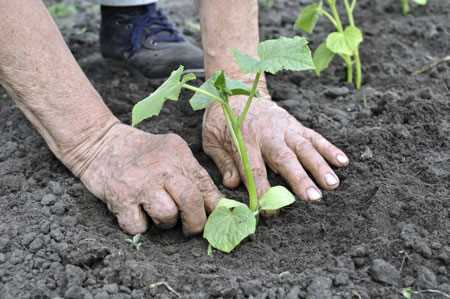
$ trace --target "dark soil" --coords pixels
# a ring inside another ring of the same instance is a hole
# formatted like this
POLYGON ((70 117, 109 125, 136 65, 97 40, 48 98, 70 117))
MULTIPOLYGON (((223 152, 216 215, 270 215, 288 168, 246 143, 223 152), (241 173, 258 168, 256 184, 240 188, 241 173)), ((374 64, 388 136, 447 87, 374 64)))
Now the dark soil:
MULTIPOLYGON (((450 53, 450 2, 433 0, 428 7, 415 9, 410 17, 401 15, 398 1, 362 0, 355 18, 367 34, 362 49, 365 77, 364 88, 359 93, 343 83, 344 69, 337 59, 319 80, 311 73, 287 73, 268 78, 273 99, 286 108, 304 124, 320 132, 347 152, 353 162, 344 170, 337 171, 343 183, 337 191, 327 193, 322 203, 314 205, 298 202, 273 219, 263 221, 253 237, 228 256, 217 252, 211 257, 206 255, 207 243, 201 237, 183 238, 180 227, 167 231, 152 228, 144 236, 144 244, 139 252, 131 248, 104 204, 94 198, 56 159, 4 92, 0 92, 0 292, 0 298, 171 298, 176 296, 164 286, 151 286, 164 281, 185 298, 401 298, 401 289, 408 287, 418 290, 433 289, 450 294, 450 73, 449 64, 442 64, 421 75, 412 74, 416 69, 450 53)), ((123 121, 128 122, 132 104, 153 90, 159 82, 144 80, 107 64, 99 57, 97 35, 99 24, 98 8, 82 0, 78 5, 78 13, 58 21, 73 52, 109 106, 123 121)), ((212 162, 201 150, 201 113, 192 113, 183 101, 167 107, 161 117, 145 123, 141 128, 154 133, 175 132, 187 140, 196 156, 208 170, 223 191, 218 173, 212 162)), ((300 5, 311 1, 278 0, 270 10, 263 10, 261 16, 263 38, 297 34, 291 29, 300 5)), ((197 18, 188 1, 173 1, 168 7, 177 23, 198 42, 197 18)), ((330 27, 323 20, 314 35, 309 37, 313 49, 323 40, 330 27)), ((445 298, 431 293, 424 293, 413 298, 445 298)), ((232 192, 234 197, 245 197, 244 189, 232 192)), ((280 183, 280 179, 271 173, 271 182, 280 183)))

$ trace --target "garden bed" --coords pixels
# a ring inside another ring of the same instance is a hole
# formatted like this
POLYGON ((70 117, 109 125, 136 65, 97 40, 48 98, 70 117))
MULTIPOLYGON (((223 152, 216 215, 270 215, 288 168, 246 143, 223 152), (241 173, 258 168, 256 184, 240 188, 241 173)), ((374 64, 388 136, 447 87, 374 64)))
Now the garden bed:
MULTIPOLYGON (((439 290, 450 295, 450 64, 442 64, 418 76, 413 73, 433 60, 450 54, 450 2, 433 0, 428 7, 414 9, 409 17, 401 14, 400 1, 377 1, 363 0, 356 11, 356 20, 365 33, 365 40, 361 47, 365 78, 361 92, 344 84, 345 70, 337 59, 318 79, 312 72, 286 73, 269 78, 269 86, 274 100, 287 109, 305 125, 323 134, 346 152, 352 160, 349 167, 337 171, 342 183, 337 191, 327 192, 321 204, 306 204, 300 201, 282 211, 278 217, 262 221, 256 234, 227 256, 216 251, 212 257, 206 255, 208 243, 200 237, 185 238, 179 227, 163 232, 153 227, 143 236, 144 242, 139 252, 132 248, 104 204, 97 200, 56 159, 4 92, 0 93, 0 298, 53 298, 57 296, 71 298, 171 298, 177 295, 159 282, 166 282, 176 293, 189 298, 231 297, 283 298, 400 298, 403 288, 439 290)), ((99 16, 94 5, 82 1, 76 14, 59 21, 71 49, 113 112, 129 124, 132 105, 156 88, 160 82, 147 80, 107 64, 98 55, 97 33, 99 16)), ((217 169, 201 149, 201 112, 193 113, 185 100, 164 107, 162 116, 146 122, 140 128, 153 133, 175 132, 187 140, 193 152, 224 193, 239 198, 246 195, 243 189, 232 191, 223 188, 217 169)), ((262 38, 294 35, 293 24, 302 1, 280 0, 270 9, 263 9, 260 17, 262 38)), ((197 19, 188 1, 174 1, 166 4, 177 22, 186 28, 186 33, 198 42, 197 19)), ((326 22, 320 22, 313 37, 307 35, 314 49, 330 30, 326 22)), ((413 298, 445 298, 425 292, 413 298)), ((279 177, 270 173, 271 183, 284 183, 279 177)))

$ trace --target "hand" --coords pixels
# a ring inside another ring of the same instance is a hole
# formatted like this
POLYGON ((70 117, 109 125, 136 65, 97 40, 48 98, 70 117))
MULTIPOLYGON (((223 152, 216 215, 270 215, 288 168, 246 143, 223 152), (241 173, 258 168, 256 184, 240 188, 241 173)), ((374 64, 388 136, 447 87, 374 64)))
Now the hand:
POLYGON ((90 191, 107 204, 108 208, 117 218, 122 229, 128 233, 135 234, 145 232, 148 226, 148 215, 158 227, 171 228, 176 224, 179 214, 183 223, 183 230, 186 235, 200 233, 203 229, 206 219, 206 212, 212 211, 221 196, 208 174, 199 164, 194 157, 185 141, 175 134, 159 135, 149 134, 122 124, 116 124, 101 141, 101 146, 95 158, 81 176, 81 180, 90 191))
MULTIPOLYGON (((336 189, 339 184, 339 179, 330 167, 328 163, 338 167, 346 166, 350 162, 345 154, 319 134, 314 131, 303 126, 285 110, 269 99, 254 100, 243 127, 243 133, 250 159, 259 197, 270 187, 265 166, 264 160, 274 172, 280 174, 286 179, 297 196, 306 201, 318 201, 322 196, 321 191, 307 174, 306 169, 313 176, 321 188, 328 190, 336 189)), ((245 180, 239 156, 232 143, 221 107, 217 104, 212 104, 206 111, 203 128, 203 144, 204 150, 214 161, 223 176, 223 182, 226 187, 235 188, 240 184, 241 178, 245 180)), ((247 99, 243 97, 236 97, 231 100, 235 113, 240 113, 247 99)))

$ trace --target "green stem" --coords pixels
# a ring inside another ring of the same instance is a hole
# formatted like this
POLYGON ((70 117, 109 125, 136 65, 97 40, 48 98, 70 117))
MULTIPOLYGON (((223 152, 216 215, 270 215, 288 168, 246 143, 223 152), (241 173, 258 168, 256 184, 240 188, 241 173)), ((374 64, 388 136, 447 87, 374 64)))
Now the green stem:
POLYGON ((190 90, 194 92, 200 93, 217 101, 221 103, 221 104, 225 104, 224 103, 223 99, 218 96, 211 93, 203 89, 187 84, 183 84, 182 87, 186 89, 190 90))
POLYGON ((360 89, 362 84, 362 68, 361 61, 359 53, 359 49, 358 48, 355 52, 354 57, 355 55, 355 84, 357 89, 360 89))
POLYGON ((336 27, 339 32, 343 32, 343 28, 339 13, 338 14, 337 8, 335 2, 333 4, 329 3, 330 7, 332 11, 333 17, 336 22, 336 27))
POLYGON ((351 8, 348 0, 344 0, 344 4, 347 15, 349 22, 350 26, 354 26, 355 24, 353 14, 353 10, 351 8))
MULTIPOLYGON (((359 49, 354 50, 355 62, 355 85, 357 89, 360 89, 362 84, 362 70, 361 61, 359 53, 359 49)), ((356 4, 356 0, 353 0, 352 4, 350 6, 349 1, 350 0, 344 0, 344 4, 345 8, 348 18, 350 26, 351 26, 355 27, 355 23, 353 14, 353 10, 356 4)))
POLYGON ((410 12, 409 1, 410 0, 401 0, 402 6, 403 14, 406 15, 410 12))
POLYGON ((242 133, 240 127, 235 127, 234 129, 237 139, 237 145, 239 149, 242 162, 245 176, 247 184, 247 188, 249 196, 249 208, 254 212, 258 211, 258 202, 256 186, 247 151, 242 133))
POLYGON ((334 19, 332 15, 328 13, 325 9, 322 9, 322 14, 326 17, 327 17, 337 30, 339 30, 338 27, 336 20, 334 19))
POLYGON ((242 125, 247 115, 253 100, 256 94, 256 92, 261 75, 261 72, 257 72, 254 80, 252 86, 251 90, 246 103, 244 109, 239 117, 239 123, 238 121, 239 127, 242 127, 242 125))

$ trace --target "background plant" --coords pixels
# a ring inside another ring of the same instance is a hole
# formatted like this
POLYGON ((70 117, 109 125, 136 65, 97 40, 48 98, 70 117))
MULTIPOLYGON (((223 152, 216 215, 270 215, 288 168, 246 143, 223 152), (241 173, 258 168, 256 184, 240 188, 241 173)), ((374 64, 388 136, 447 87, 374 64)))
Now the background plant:
POLYGON ((403 10, 403 14, 406 15, 410 12, 410 1, 412 1, 417 4, 420 5, 424 6, 425 5, 428 3, 428 0, 401 0, 402 10, 403 10))
POLYGON ((311 54, 305 39, 300 37, 288 38, 282 38, 265 41, 259 44, 257 50, 259 58, 253 58, 234 49, 233 53, 236 61, 243 73, 255 75, 251 88, 241 81, 229 79, 223 71, 218 71, 199 88, 187 83, 195 79, 193 74, 182 75, 184 68, 181 66, 156 90, 152 94, 135 105, 132 112, 132 125, 135 126, 145 119, 159 114, 166 100, 177 101, 183 88, 195 92, 189 102, 194 111, 204 109, 213 102, 221 106, 233 143, 241 158, 246 180, 249 200, 249 205, 232 199, 222 198, 208 218, 203 235, 210 245, 209 253, 212 247, 228 253, 232 250, 244 239, 255 232, 258 218, 261 211, 274 211, 291 204, 295 201, 295 197, 285 187, 277 186, 270 188, 261 198, 257 197, 256 186, 242 132, 242 127, 252 103, 257 96, 257 89, 261 76, 266 72, 274 74, 282 70, 292 70, 297 71, 315 69, 311 54), (236 114, 231 107, 229 98, 233 96, 246 96, 247 100, 243 110, 240 114, 236 114))
POLYGON ((336 31, 329 34, 325 42, 321 43, 314 53, 313 58, 317 75, 319 76, 321 72, 327 68, 336 55, 342 58, 346 65, 347 69, 347 82, 354 84, 357 89, 361 88, 362 80, 362 70, 359 47, 363 39, 363 32, 356 26, 353 14, 358 0, 353 0, 350 4, 349 0, 343 0, 345 10, 349 24, 348 26, 344 27, 336 4, 337 0, 326 0, 330 13, 324 5, 322 1, 307 6, 301 10, 295 24, 295 28, 312 33, 320 17, 325 16, 335 27, 336 31))

